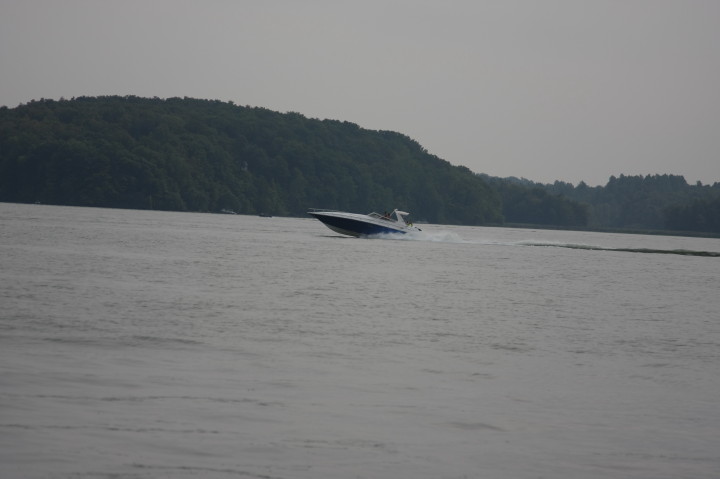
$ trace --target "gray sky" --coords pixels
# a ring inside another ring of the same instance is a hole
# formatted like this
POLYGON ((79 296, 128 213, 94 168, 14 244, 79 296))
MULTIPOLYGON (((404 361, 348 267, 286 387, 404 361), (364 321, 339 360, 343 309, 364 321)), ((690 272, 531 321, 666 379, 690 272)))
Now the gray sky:
POLYGON ((14 107, 33 99, 104 95, 173 96, 216 99, 281 111, 296 111, 308 117, 347 120, 366 128, 398 131, 412 137, 432 153, 455 164, 495 176, 516 176, 544 182, 557 180, 605 185, 610 175, 681 174, 691 183, 720 181, 720 0, 493 0, 444 1, 404 0, 185 1, 177 0, 0 0, 0 105, 14 107))

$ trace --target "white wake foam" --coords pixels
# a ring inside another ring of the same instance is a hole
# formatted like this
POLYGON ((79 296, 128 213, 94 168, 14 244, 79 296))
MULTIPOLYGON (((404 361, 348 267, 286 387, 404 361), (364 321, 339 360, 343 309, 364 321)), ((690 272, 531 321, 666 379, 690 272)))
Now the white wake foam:
POLYGON ((448 231, 435 231, 431 232, 419 231, 412 231, 405 233, 386 233, 368 236, 369 238, 386 239, 391 240, 414 241, 439 242, 444 243, 469 243, 464 240, 456 233, 448 231))

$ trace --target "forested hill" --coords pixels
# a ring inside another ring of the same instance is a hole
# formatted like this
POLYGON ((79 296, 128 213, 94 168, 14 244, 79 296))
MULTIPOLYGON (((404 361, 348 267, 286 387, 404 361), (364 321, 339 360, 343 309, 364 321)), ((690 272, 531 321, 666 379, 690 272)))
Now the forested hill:
POLYGON ((429 222, 477 225, 503 222, 500 194, 467 168, 455 166, 426 152, 418 143, 401 134, 388 131, 370 131, 348 122, 310 119, 296 113, 283 114, 260 108, 245 107, 219 101, 173 98, 167 100, 132 97, 83 97, 70 100, 39 100, 12 108, 0 107, 0 201, 167 210, 218 212, 225 209, 247 214, 304 215, 309 207, 330 208, 361 212, 402 208, 429 222))
POLYGON ((304 216, 308 208, 327 208, 361 212, 390 210, 395 207, 413 212, 413 219, 437 223, 475 225, 513 223, 580 228, 689 230, 720 233, 720 185, 688 185, 683 177, 664 175, 611 178, 606 186, 591 187, 558 181, 550 185, 514 178, 497 178, 471 172, 428 153, 414 140, 397 132, 368 130, 345 121, 309 119, 298 113, 282 113, 218 101, 183 98, 158 99, 114 96, 32 101, 14 108, 0 107, 0 201, 67 205, 210 212, 233 211, 238 213, 304 216))

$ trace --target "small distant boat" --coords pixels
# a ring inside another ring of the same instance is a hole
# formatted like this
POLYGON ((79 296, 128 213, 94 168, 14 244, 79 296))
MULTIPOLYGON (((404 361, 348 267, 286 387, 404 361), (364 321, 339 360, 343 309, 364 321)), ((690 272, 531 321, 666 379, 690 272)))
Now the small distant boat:
POLYGON ((332 230, 338 233, 355 237, 363 237, 382 234, 389 234, 398 233, 403 234, 421 231, 421 229, 414 226, 410 223, 406 222, 405 218, 409 213, 396 209, 391 213, 383 215, 375 212, 367 214, 361 214, 345 212, 333 210, 311 209, 308 214, 316 218, 332 230))

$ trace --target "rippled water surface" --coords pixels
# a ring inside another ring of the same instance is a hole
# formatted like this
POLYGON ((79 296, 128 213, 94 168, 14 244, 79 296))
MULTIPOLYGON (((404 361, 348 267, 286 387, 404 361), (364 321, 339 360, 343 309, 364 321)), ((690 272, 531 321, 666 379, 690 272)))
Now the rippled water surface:
POLYGON ((340 238, 315 220, 0 204, 0 477, 47 478, 517 478, 716 478, 720 469, 720 257, 656 253, 678 251, 720 253, 720 240, 672 237, 423 225, 423 234, 401 240, 340 238))

